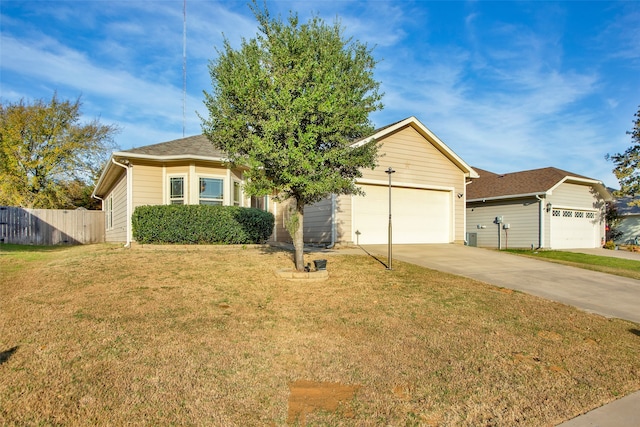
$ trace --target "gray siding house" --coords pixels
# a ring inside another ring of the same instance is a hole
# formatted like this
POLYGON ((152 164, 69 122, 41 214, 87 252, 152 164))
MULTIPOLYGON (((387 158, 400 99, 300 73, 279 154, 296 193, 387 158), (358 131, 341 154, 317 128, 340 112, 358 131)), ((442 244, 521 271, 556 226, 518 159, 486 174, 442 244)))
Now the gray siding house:
POLYGON ((605 232, 605 203, 613 199, 601 181, 551 167, 539 169, 503 174, 498 174, 475 168, 480 177, 470 182, 467 188, 467 244, 474 246, 500 248, 545 248, 554 249, 577 248, 595 248, 604 244, 605 232))
POLYGON ((616 241, 616 243, 631 243, 640 242, 640 206, 634 204, 630 205, 631 202, 638 202, 638 198, 624 197, 616 200, 615 203, 616 207, 621 218, 621 221, 617 229, 623 233, 616 241))

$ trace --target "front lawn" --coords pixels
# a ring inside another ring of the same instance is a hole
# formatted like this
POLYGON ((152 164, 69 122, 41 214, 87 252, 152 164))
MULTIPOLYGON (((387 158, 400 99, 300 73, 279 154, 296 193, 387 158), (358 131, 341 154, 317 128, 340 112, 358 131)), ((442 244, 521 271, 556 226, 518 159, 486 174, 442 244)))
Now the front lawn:
POLYGON ((523 249, 510 249, 506 251, 517 254, 537 258, 572 266, 636 279, 640 279, 640 261, 628 259, 603 256, 564 251, 550 250, 538 250, 534 251, 523 249))
POLYGON ((607 319, 529 295, 399 262, 389 272, 373 258, 357 255, 326 255, 330 279, 316 283, 278 280, 273 270, 291 266, 291 254, 270 248, 122 248, 118 246, 96 245, 58 249, 27 256, 29 248, 1 252, 0 263, 0 425, 176 425, 255 426, 296 424, 377 426, 382 425, 552 426, 640 388, 640 325, 607 319))

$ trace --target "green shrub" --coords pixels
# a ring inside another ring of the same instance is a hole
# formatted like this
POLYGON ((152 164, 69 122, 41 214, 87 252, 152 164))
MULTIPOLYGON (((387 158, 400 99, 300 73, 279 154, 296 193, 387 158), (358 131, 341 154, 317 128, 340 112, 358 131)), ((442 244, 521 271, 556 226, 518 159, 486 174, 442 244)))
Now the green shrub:
POLYGON ((613 240, 610 240, 606 242, 603 247, 604 249, 608 249, 612 250, 615 249, 615 245, 616 246, 613 240))
POLYGON ((135 209, 132 218, 133 237, 138 243, 175 244, 245 244, 264 243, 272 233, 274 224, 274 218, 272 214, 258 209, 231 206, 183 205, 159 205, 155 206, 140 206, 135 209))

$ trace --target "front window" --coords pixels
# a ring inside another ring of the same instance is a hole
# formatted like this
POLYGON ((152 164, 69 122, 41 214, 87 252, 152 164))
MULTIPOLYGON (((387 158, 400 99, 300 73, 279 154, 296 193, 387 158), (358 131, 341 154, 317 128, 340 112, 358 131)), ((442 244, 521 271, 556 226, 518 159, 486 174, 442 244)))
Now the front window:
POLYGON ((185 204, 184 193, 184 177, 170 177, 170 193, 169 197, 170 201, 170 204, 185 204))
POLYGON ((224 192, 223 191, 224 183, 224 179, 212 178, 204 178, 200 177, 199 180, 199 203, 205 205, 222 205, 223 203, 224 192))

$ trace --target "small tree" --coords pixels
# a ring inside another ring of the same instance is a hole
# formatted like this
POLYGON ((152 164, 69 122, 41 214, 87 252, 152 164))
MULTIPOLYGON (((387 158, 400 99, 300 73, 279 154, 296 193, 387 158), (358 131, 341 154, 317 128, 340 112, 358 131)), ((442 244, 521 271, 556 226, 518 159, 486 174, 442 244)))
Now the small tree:
POLYGON ((0 204, 37 208, 68 208, 74 206, 74 199, 77 195, 81 184, 88 186, 92 184, 114 145, 112 138, 117 129, 114 125, 102 125, 96 119, 84 125, 80 123, 80 98, 74 102, 59 101, 55 93, 50 101, 38 100, 31 103, 21 100, 16 103, 4 103, 0 101, 0 204))
POLYGON ((291 13, 287 22, 271 18, 267 10, 260 10, 254 1, 252 9, 259 25, 259 33, 256 39, 243 40, 239 50, 234 50, 225 38, 223 50, 217 50, 218 56, 209 66, 213 89, 211 93, 205 92, 205 102, 210 116, 203 120, 203 131, 215 146, 227 153, 232 163, 248 165, 246 192, 251 195, 276 195, 277 201, 292 200, 292 208, 287 227, 294 241, 296 269, 304 269, 303 248, 304 207, 334 194, 358 194, 362 191, 355 185, 355 179, 361 176, 361 168, 375 168, 378 146, 373 142, 357 147, 352 145, 353 141, 372 132, 374 128, 368 118, 369 113, 382 108, 378 82, 373 79, 373 70, 376 63, 366 45, 344 38, 339 24, 327 25, 316 16, 306 24, 299 24, 297 15, 291 13))
POLYGON ((621 224, 622 218, 620 215, 615 202, 608 202, 606 205, 606 211, 605 215, 606 223, 606 241, 614 241, 620 238, 624 233, 618 228, 621 224))
MULTIPOLYGON (((628 131, 627 134, 631 135, 632 143, 630 147, 623 153, 619 153, 612 155, 607 154, 606 158, 612 161, 615 165, 613 172, 620 184, 620 190, 616 192, 616 196, 629 196, 633 198, 640 193, 640 106, 635 115, 634 127, 632 131, 628 131)), ((640 201, 635 200, 632 204, 640 204, 640 201)))

